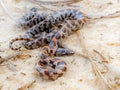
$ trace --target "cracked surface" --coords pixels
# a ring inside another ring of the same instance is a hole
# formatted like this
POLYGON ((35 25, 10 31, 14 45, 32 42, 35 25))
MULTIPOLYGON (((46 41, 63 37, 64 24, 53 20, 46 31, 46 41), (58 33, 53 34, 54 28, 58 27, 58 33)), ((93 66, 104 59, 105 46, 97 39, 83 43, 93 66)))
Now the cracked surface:
MULTIPOLYGON (((80 42, 80 41, 76 33, 75 33, 67 38, 63 41, 63 45, 68 48, 75 51, 76 54, 72 56, 64 57, 59 57, 67 63, 68 70, 67 71, 64 75, 57 80, 53 81, 46 80, 42 80, 42 79, 34 68, 40 49, 31 50, 27 50, 23 48, 20 55, 16 56, 16 51, 14 51, 10 50, 9 45, 10 40, 23 34, 25 30, 21 30, 13 20, 12 21, 0 6, 0 55, 2 58, 6 58, 4 63, 0 64, 0 89, 3 90, 27 90, 28 88, 31 90, 38 90, 38 88, 41 90, 55 90, 53 89, 66 90, 68 89, 73 90, 106 90, 108 89, 106 85, 100 80, 97 77, 94 73, 90 63, 88 59, 84 58, 77 54, 78 53, 85 54, 80 42), (6 57, 12 56, 13 54, 13 58, 8 58, 9 60, 8 61, 6 57)), ((81 33, 86 46, 88 51, 95 57, 97 57, 97 60, 100 60, 100 57, 94 55, 93 50, 94 49, 100 52, 108 61, 108 62, 107 66, 110 68, 109 73, 105 74, 106 73, 106 69, 100 68, 102 71, 106 79, 108 79, 108 76, 111 76, 111 83, 113 90, 119 90, 120 88, 119 77, 113 78, 115 74, 116 75, 120 75, 119 66, 120 68, 119 58, 120 60, 120 29, 119 31, 120 25, 120 17, 115 17, 113 18, 107 18, 92 20, 91 21, 87 23, 88 24, 82 28, 84 29, 79 30, 78 33, 81 33), (112 72, 118 72, 116 73, 110 73, 112 72)), ((76 3, 80 6, 80 10, 86 14, 91 17, 97 17, 110 14, 120 10, 120 2, 117 0, 84 0, 79 3, 76 3)), ((35 5, 30 3, 26 6, 28 2, 16 0, 4 0, 4 2, 7 7, 9 12, 14 16, 16 20, 20 17, 21 17, 24 12, 28 10, 24 8, 31 8, 35 6, 35 5)), ((98 67, 102 67, 101 65, 98 67)))

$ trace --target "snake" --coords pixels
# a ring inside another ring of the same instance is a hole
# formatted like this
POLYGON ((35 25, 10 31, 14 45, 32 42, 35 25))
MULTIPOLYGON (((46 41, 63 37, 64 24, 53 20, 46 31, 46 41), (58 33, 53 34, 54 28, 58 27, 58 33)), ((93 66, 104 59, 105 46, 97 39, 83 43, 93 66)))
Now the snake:
POLYGON ((67 8, 69 9, 59 10, 51 14, 44 14, 44 11, 43 14, 36 14, 36 13, 29 15, 25 17, 25 16, 22 17, 24 22, 21 26, 24 27, 28 27, 27 31, 24 33, 22 37, 16 38, 12 40, 11 39, 10 45, 9 45, 12 50, 17 50, 21 48, 22 47, 15 48, 11 45, 16 41, 22 40, 24 41, 23 46, 27 49, 35 49, 41 47, 42 47, 42 49, 39 54, 39 58, 36 64, 36 69, 41 76, 45 79, 50 79, 55 80, 62 76, 67 70, 67 66, 66 62, 58 58, 56 58, 56 56, 73 55, 74 53, 72 50, 65 48, 61 45, 60 46, 60 41, 73 33, 81 29, 86 24, 88 17, 83 13, 77 9, 71 9, 67 8))

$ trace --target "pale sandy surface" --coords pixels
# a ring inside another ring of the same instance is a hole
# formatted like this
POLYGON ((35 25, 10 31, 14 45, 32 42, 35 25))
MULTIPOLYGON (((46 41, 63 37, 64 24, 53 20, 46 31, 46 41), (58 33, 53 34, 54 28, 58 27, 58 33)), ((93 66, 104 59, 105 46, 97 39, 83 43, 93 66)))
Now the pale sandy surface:
MULTIPOLYGON (((8 61, 3 62, 0 66, 0 90, 109 90, 110 88, 108 88, 104 81, 97 77, 93 71, 90 61, 76 54, 72 56, 61 57, 59 57, 65 61, 66 61, 68 69, 66 73, 61 77, 55 81, 43 80, 42 79, 39 75, 34 68, 35 64, 37 60, 38 52, 40 51, 39 49, 33 50, 27 50, 23 48, 21 55, 12 59, 5 59, 8 61)), ((100 56, 93 53, 93 49, 97 50, 98 51, 108 60, 107 69, 100 64, 97 64, 105 80, 107 80, 112 90, 120 90, 120 57, 120 17, 117 17, 113 18, 101 19, 95 20, 91 20, 83 29, 78 32, 79 33, 81 32, 83 39, 88 50, 91 54, 97 60, 101 60, 100 56)), ((1 7, 0 8, 0 57, 5 58, 15 54, 16 52, 17 51, 13 51, 9 48, 9 44, 10 40, 23 34, 25 31, 20 28, 16 27, 16 23, 11 19, 5 13, 1 7)), ((119 0, 83 0, 82 2, 77 5, 80 5, 80 10, 89 16, 94 17, 105 15, 116 12, 116 11, 120 11, 120 4, 119 0)), ((11 14, 17 19, 24 13, 27 4, 27 8, 31 8, 32 4, 25 2, 24 1, 26 0, 4 0, 4 2, 8 9, 11 14), (15 2, 18 1, 20 2, 15 2)), ((65 39, 63 44, 64 46, 73 50, 77 53, 81 53, 85 55, 85 54, 79 39, 77 34, 74 34, 65 39)))

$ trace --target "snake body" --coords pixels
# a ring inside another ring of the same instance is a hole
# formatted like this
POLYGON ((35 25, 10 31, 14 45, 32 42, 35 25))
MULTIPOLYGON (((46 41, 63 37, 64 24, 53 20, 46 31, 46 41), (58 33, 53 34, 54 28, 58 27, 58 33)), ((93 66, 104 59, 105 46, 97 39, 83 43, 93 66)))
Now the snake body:
POLYGON ((23 37, 13 39, 10 43, 10 47, 12 50, 16 50, 21 48, 15 48, 11 45, 16 41, 23 40, 24 42, 23 46, 27 49, 35 49, 40 47, 43 46, 42 50, 40 51, 38 63, 37 61, 36 65, 36 69, 39 73, 44 79, 50 79, 55 80, 60 77, 65 73, 67 69, 67 65, 63 60, 56 58, 53 57, 56 56, 61 56, 68 55, 72 55, 75 53, 69 49, 64 48, 59 42, 66 37, 76 31, 82 28, 86 22, 87 21, 87 17, 80 11, 76 9, 67 9, 63 10, 60 10, 54 13, 49 15, 47 14, 41 14, 43 15, 38 14, 34 14, 24 17, 24 24, 21 26, 25 27, 29 27, 29 29, 24 33, 23 37))

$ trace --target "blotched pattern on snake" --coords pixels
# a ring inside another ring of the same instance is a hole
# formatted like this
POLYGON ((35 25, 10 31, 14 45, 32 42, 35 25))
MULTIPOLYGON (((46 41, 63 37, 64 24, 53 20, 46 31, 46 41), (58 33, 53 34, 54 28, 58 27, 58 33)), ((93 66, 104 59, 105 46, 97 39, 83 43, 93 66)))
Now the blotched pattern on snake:
POLYGON ((13 50, 17 50, 21 48, 22 47, 15 48, 13 47, 13 43, 17 41, 22 40, 24 41, 23 46, 27 49, 34 49, 38 48, 42 46, 43 47, 41 51, 40 51, 38 63, 37 61, 36 65, 36 69, 44 79, 50 79, 55 80, 66 72, 67 68, 67 64, 63 60, 56 58, 53 57, 56 56, 60 56, 69 55, 73 55, 74 53, 72 50, 64 48, 61 43, 64 38, 78 30, 84 26, 84 25, 87 21, 87 15, 86 17, 83 13, 76 9, 67 9, 63 10, 57 11, 53 13, 40 13, 42 14, 34 13, 28 14, 22 17, 20 23, 22 27, 25 27, 29 28, 27 30, 22 37, 17 38, 13 39, 10 43, 10 48, 13 50))

